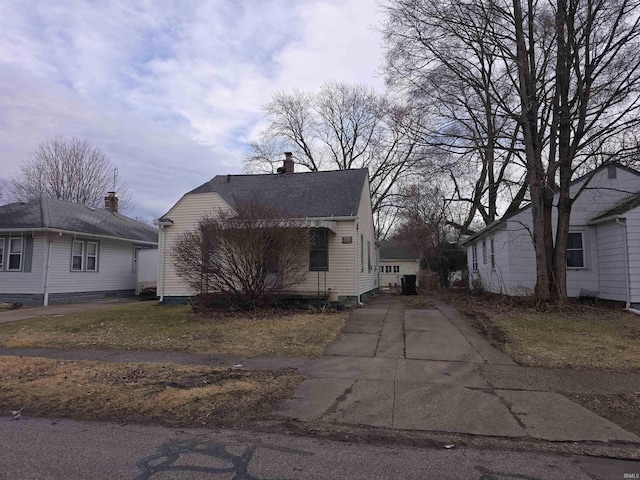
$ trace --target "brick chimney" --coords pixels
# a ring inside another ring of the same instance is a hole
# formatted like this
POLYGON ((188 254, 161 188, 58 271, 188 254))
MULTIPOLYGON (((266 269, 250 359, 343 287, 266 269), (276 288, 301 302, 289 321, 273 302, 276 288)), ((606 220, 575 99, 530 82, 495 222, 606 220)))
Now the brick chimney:
POLYGON ((284 172, 285 174, 290 173, 294 173, 294 163, 291 152, 285 152, 284 168, 284 172))
POLYGON ((118 211, 118 199, 115 192, 112 191, 107 193, 105 197, 105 209, 112 212, 117 213, 118 211))

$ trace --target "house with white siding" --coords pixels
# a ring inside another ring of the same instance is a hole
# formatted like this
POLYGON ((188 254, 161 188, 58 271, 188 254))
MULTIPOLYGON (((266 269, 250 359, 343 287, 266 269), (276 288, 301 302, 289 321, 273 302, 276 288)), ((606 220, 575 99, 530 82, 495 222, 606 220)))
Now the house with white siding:
POLYGON ((45 197, 0 206, 0 302, 14 303, 18 302, 28 305, 44 305, 77 302, 133 295, 136 287, 137 253, 143 249, 157 248, 158 229, 117 213, 117 198, 113 192, 108 192, 104 209, 45 197))
MULTIPOLYGON (((569 297, 578 297, 584 295, 624 302, 629 306, 640 306, 640 171, 617 164, 602 167, 572 182, 571 187, 572 198, 579 193, 572 207, 567 253, 567 289, 569 297)), ((535 289, 536 275, 535 253, 532 240, 533 225, 530 205, 525 207, 489 225, 466 241, 470 287, 510 295, 531 295, 535 289)), ((554 234, 557 214, 554 210, 553 220, 554 234)))
POLYGON ((382 288, 393 288, 401 285, 401 278, 405 275, 415 275, 418 277, 420 270, 420 263, 421 255, 414 249, 396 240, 389 240, 380 242, 380 284, 382 288))
POLYGON ((259 203, 303 221, 313 234, 304 280, 288 293, 305 297, 338 297, 341 301, 357 303, 378 290, 378 254, 375 240, 368 173, 367 169, 294 173, 293 157, 289 153, 278 174, 240 175, 220 175, 184 195, 169 211, 154 223, 160 226, 159 253, 158 296, 161 303, 182 303, 195 294, 177 273, 172 253, 174 245, 184 233, 194 230, 203 217, 221 212, 233 212, 237 205, 250 202, 259 203))

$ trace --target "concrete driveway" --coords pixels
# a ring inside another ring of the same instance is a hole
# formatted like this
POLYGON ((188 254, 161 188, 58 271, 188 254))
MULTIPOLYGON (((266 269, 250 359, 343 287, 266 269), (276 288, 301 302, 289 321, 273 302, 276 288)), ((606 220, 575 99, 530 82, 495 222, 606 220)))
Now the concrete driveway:
POLYGON ((301 366, 299 371, 312 377, 301 384, 294 397, 282 404, 276 414, 306 421, 361 425, 406 430, 430 431, 514 438, 532 438, 550 441, 640 442, 637 436, 598 416, 563 396, 563 392, 593 392, 597 390, 640 391, 640 375, 606 375, 594 380, 592 373, 528 368, 515 365, 510 359, 487 343, 446 303, 432 299, 437 308, 417 310, 405 309, 399 296, 382 295, 363 308, 354 311, 342 332, 317 361, 301 366))

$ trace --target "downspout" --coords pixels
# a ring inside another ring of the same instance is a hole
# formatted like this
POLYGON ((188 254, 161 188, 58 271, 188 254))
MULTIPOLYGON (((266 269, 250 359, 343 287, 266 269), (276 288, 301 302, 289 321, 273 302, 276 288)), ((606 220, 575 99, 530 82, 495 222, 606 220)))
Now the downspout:
POLYGON ((159 287, 158 291, 159 303, 162 303, 164 299, 164 292, 165 270, 165 247, 166 235, 164 225, 159 225, 160 231, 161 242, 162 248, 160 254, 161 256, 159 264, 159 287))
POLYGON ((358 306, 362 306, 365 305, 361 302, 359 288, 359 276, 360 266, 358 261, 360 249, 364 247, 360 245, 359 224, 359 216, 356 216, 356 242, 354 242, 356 247, 355 250, 355 271, 356 286, 355 284, 356 304, 358 306))
POLYGON ((629 268, 629 256, 628 247, 627 230, 626 223, 620 220, 620 218, 616 218, 616 222, 622 227, 623 231, 623 249, 624 255, 625 273, 626 295, 626 305, 624 310, 628 311, 632 313, 640 315, 640 310, 635 309, 631 307, 631 298, 629 268))
POLYGON ((49 274, 50 262, 52 247, 52 240, 48 238, 48 235, 46 235, 45 238, 48 244, 47 255, 45 265, 44 279, 43 294, 43 305, 48 307, 48 297, 49 293, 48 288, 49 274))

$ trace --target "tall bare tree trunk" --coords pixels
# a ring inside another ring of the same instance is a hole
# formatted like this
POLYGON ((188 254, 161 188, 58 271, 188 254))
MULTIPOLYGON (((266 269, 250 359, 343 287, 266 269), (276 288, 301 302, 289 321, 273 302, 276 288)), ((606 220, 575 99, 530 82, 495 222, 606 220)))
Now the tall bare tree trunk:
POLYGON ((533 8, 532 1, 528 0, 528 32, 529 44, 528 49, 524 29, 524 19, 520 0, 513 0, 518 66, 518 74, 520 85, 520 98, 522 109, 520 120, 523 126, 526 160, 533 220, 533 238, 536 260, 536 280, 535 293, 538 298, 545 300, 549 298, 549 267, 547 245, 548 228, 545 220, 544 203, 545 177, 542 159, 542 147, 539 142, 537 129, 538 107, 535 85, 535 56, 533 39, 531 33, 533 27, 531 26, 533 8))

